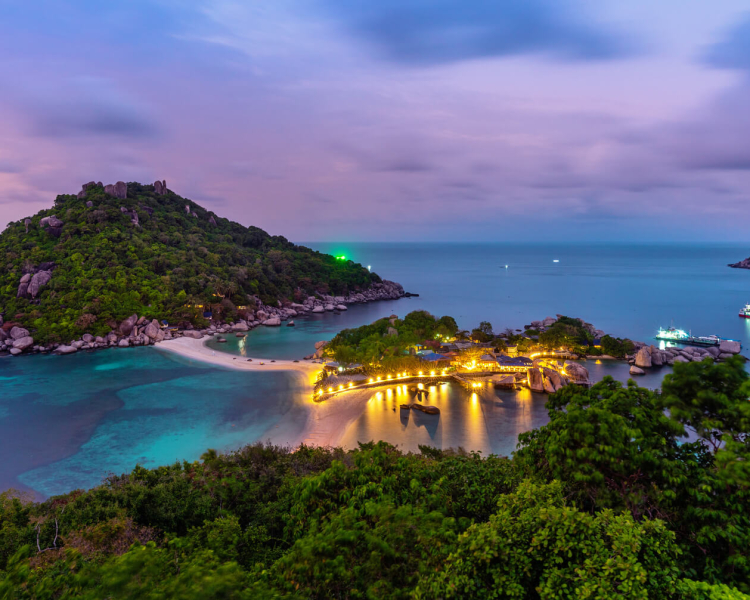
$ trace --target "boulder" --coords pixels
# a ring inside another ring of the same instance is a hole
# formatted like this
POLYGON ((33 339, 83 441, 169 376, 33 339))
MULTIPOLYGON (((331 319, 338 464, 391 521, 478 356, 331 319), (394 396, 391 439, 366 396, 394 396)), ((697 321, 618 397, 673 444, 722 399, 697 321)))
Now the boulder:
POLYGON ((29 273, 25 273, 20 279, 20 283, 29 283, 31 280, 32 276, 33 275, 29 273))
POLYGON ((67 354, 71 354, 77 352, 78 350, 76 347, 68 345, 60 345, 62 346, 58 346, 55 350, 55 353, 64 355, 67 354))
POLYGON ((535 368, 530 368, 527 372, 527 379, 528 385, 531 391, 538 392, 544 392, 544 383, 542 373, 539 369, 535 368))
POLYGON ((262 325, 266 326, 279 326, 281 325, 281 321, 278 317, 274 317, 263 321, 262 325))
POLYGON ((658 350, 654 350, 651 354, 651 361, 653 366, 663 366, 665 362, 665 354, 658 350))
POLYGON ((156 339, 160 331, 160 328, 155 318, 146 326, 143 333, 150 339, 152 340, 156 339))
POLYGON ((347 310, 347 306, 342 304, 340 304, 336 306, 336 309, 340 311, 345 311, 347 310))
POLYGON ((189 205, 185 205, 185 210, 186 214, 190 215, 191 212, 190 209, 189 205))
POLYGON ((211 215, 208 221, 209 221, 209 224, 216 226, 217 224, 217 223, 213 215, 211 215))
POLYGON ((507 388, 514 388, 516 383, 515 377, 511 375, 504 377, 498 381, 494 382, 496 387, 507 388))
POLYGON ((93 203, 92 201, 88 201, 87 200, 86 205, 88 208, 92 208, 93 207, 93 203))
POLYGON ((287 323, 287 327, 291 327, 295 326, 295 322, 292 320, 291 320, 287 323))
POLYGON ((120 323, 119 330, 122 336, 127 336, 131 334, 138 320, 138 315, 134 314, 120 323))
POLYGON ((10 337, 13 341, 29 336, 30 334, 28 330, 24 328, 17 326, 13 326, 10 331, 10 337))
POLYGON ((38 271, 32 278, 28 288, 28 292, 32 298, 36 298, 40 292, 41 288, 45 285, 50 281, 52 277, 51 272, 47 271, 38 271))
POLYGON ((685 363, 690 362, 690 360, 681 355, 678 355, 674 357, 674 363, 685 363))
POLYGON ((123 338, 118 342, 118 346, 121 347, 129 347, 130 343, 129 339, 125 338, 123 338))
POLYGON ((29 227, 30 226, 32 222, 30 218, 26 218, 24 221, 25 227, 25 232, 28 233, 29 227))
POLYGON ((549 327, 555 323, 557 319, 556 319, 552 317, 547 317, 542 321, 542 325, 545 327, 549 327))
POLYGON ((565 382, 558 372, 556 370, 546 367, 542 367, 541 369, 545 379, 545 389, 548 381, 552 389, 552 393, 557 391, 565 386, 565 382))
POLYGON ((324 347, 328 344, 328 341, 318 341, 320 342, 316 342, 314 346, 316 350, 318 350, 324 347))
POLYGON ((164 192, 164 186, 162 182, 158 180, 154 182, 155 193, 158 195, 162 195, 164 192))
POLYGON ((232 330, 238 332, 245 332, 249 331, 249 328, 246 322, 240 322, 233 325, 232 330))
POLYGON ((398 330, 393 327, 388 327, 387 331, 385 335, 388 336, 398 336, 398 330))
POLYGON ((198 340, 203 338, 203 334, 199 331, 195 330, 186 330, 183 332, 183 336, 186 337, 194 339, 198 339, 198 340))
POLYGON ((642 368, 647 368, 652 366, 651 347, 644 346, 636 352, 635 361, 635 366, 642 368))
POLYGON ((740 342, 725 340, 720 341, 719 349, 720 353, 738 354, 741 350, 741 346, 740 342))
POLYGON ((723 360, 724 359, 730 358, 734 356, 734 354, 730 353, 720 353, 718 357, 718 358, 723 360))
POLYGON ((29 283, 30 282, 24 282, 22 281, 19 285, 17 291, 17 296, 15 297, 19 298, 26 297, 28 291, 29 283))
POLYGON ((630 375, 644 375, 645 373, 646 372, 642 369, 634 365, 630 367, 630 372, 629 370, 630 375))
POLYGON ((22 337, 14 340, 13 344, 13 348, 19 349, 23 351, 33 346, 34 345, 34 341, 33 337, 27 335, 27 336, 22 337))
POLYGON ((22 353, 22 350, 17 348, 11 348, 9 351, 11 355, 18 355, 22 353))
POLYGON ((92 335, 88 333, 87 333, 82 336, 82 340, 87 343, 91 343, 95 341, 95 337, 92 335))
POLYGON ((113 331, 112 331, 108 333, 106 337, 107 341, 108 342, 112 343, 117 341, 117 334, 113 331))
POLYGON ((332 304, 326 304, 324 308, 327 311, 333 311, 334 309, 334 305, 332 304))
POLYGON ((123 181, 118 181, 114 186, 114 196, 119 199, 125 199, 127 196, 127 186, 123 181))
POLYGON ((325 312, 325 308, 322 306, 320 305, 318 305, 314 307, 312 311, 314 313, 321 313, 325 312))
POLYGON ((569 378, 572 383, 581 384, 588 384, 589 380, 589 371, 583 366, 578 363, 566 361, 564 364, 564 369, 565 375, 569 378))

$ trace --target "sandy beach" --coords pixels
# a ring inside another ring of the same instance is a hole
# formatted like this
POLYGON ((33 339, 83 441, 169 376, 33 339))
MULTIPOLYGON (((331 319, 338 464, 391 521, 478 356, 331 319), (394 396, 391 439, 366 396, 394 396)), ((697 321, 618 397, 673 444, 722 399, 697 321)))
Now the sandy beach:
POLYGON ((289 437, 272 436, 273 443, 296 447, 303 443, 312 446, 337 446, 348 426, 362 414, 369 399, 373 393, 370 389, 348 392, 318 403, 312 401, 314 384, 322 365, 308 362, 294 362, 290 360, 276 360, 272 362, 268 359, 252 357, 252 362, 248 362, 248 357, 234 355, 210 349, 205 344, 210 338, 206 337, 200 340, 182 337, 177 339, 164 341, 156 345, 156 349, 214 365, 232 369, 252 372, 273 371, 286 371, 298 380, 299 390, 297 408, 306 412, 306 424, 300 434, 289 437))

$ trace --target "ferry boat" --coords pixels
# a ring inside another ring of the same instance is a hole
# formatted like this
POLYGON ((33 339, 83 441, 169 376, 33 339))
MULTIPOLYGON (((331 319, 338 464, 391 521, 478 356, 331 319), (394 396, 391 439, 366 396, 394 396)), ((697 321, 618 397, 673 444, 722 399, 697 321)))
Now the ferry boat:
POLYGON ((745 318, 750 318, 750 303, 747 303, 744 308, 740 309, 739 314, 740 317, 745 318))
POLYGON ((686 345, 705 346, 718 346, 723 339, 715 335, 705 336, 693 336, 689 333, 673 327, 666 328, 668 329, 659 328, 655 339, 663 340, 686 345))

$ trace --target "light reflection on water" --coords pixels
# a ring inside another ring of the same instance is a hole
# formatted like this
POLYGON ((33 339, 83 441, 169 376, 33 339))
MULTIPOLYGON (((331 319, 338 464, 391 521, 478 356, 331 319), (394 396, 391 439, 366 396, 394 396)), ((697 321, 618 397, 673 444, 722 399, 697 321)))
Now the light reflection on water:
POLYGON ((355 449, 357 442, 384 440, 406 451, 417 451, 420 444, 444 449, 461 447, 466 450, 507 455, 515 448, 518 434, 547 423, 546 396, 525 390, 519 392, 484 389, 480 392, 468 392, 455 383, 428 386, 428 395, 422 404, 435 406, 441 410, 440 415, 431 415, 415 410, 402 410, 399 405, 416 402, 407 386, 395 386, 373 393, 362 416, 349 427, 342 438, 342 446, 355 449))

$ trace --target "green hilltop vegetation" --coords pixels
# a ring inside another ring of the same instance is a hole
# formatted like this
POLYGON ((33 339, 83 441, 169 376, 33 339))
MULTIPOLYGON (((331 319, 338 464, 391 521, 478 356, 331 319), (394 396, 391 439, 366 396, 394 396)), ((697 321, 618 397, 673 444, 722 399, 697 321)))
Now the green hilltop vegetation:
POLYGON ((608 377, 589 389, 569 385, 548 398, 549 424, 520 436, 517 452, 509 458, 422 447, 419 454, 404 454, 386 443, 368 443, 353 451, 303 447, 295 451, 256 444, 222 456, 209 449, 200 461, 150 469, 137 466, 130 474, 109 477, 101 486, 34 503, 11 491, 0 496, 0 598, 167 599, 459 599, 747 599, 750 592, 750 382, 740 359, 734 357, 719 365, 709 361, 675 365, 658 395, 630 381, 626 387, 608 377), (697 433, 689 442, 686 430, 697 433))
POLYGON ((168 190, 158 194, 154 186, 128 183, 126 199, 115 198, 97 184, 88 186, 85 196, 58 195, 53 208, 42 211, 25 221, 11 222, 0 236, 0 309, 6 322, 14 321, 30 329, 37 341, 67 341, 86 333, 105 335, 115 324, 133 314, 176 322, 200 324, 203 312, 194 306, 209 304, 223 318, 233 319, 239 306, 253 307, 255 297, 267 305, 298 301, 317 293, 341 295, 365 289, 381 279, 353 261, 344 261, 289 242, 282 236, 272 236, 257 227, 247 227, 220 217, 168 190), (17 297, 21 276, 51 267, 51 280, 40 288, 36 297, 17 297), (54 220, 42 227, 41 220, 54 215, 63 225, 54 220))

